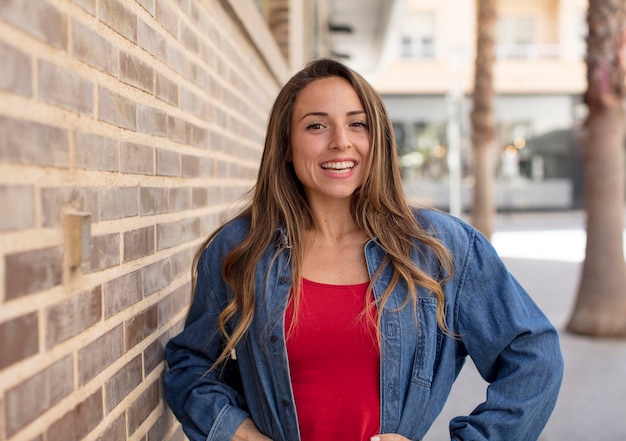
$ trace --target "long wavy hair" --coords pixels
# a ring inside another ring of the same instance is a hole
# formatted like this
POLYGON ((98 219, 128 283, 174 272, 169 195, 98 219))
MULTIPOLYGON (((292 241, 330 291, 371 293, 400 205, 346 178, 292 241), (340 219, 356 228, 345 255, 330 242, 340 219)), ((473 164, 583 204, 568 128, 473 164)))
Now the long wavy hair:
MULTIPOLYGON (((300 290, 304 235, 313 225, 313 218, 303 189, 288 159, 291 155, 291 123, 295 100, 301 90, 314 81, 330 77, 342 77, 351 84, 362 102, 367 118, 370 134, 370 156, 362 184, 355 192, 352 199, 352 214, 357 225, 370 239, 375 239, 385 251, 384 261, 373 276, 369 289, 370 302, 366 309, 374 304, 377 308, 377 330, 384 307, 397 284, 403 281, 409 289, 402 308, 411 303, 416 308, 417 288, 424 288, 438 299, 437 318, 439 326, 445 333, 444 296, 442 287, 446 277, 452 274, 452 261, 448 251, 441 243, 419 225, 406 201, 403 191, 392 124, 380 96, 365 79, 342 63, 329 59, 320 59, 310 63, 290 79, 280 91, 271 110, 257 182, 252 191, 251 201, 235 218, 246 217, 250 219, 250 230, 245 239, 223 259, 222 276, 233 292, 233 298, 219 316, 219 327, 226 344, 214 365, 227 361, 231 352, 248 331, 255 313, 255 273, 261 257, 274 242, 279 228, 286 232, 288 245, 291 249, 292 293, 296 306, 300 290), (443 269, 433 278, 412 260, 411 255, 415 250, 415 240, 433 251, 443 269), (391 281, 377 301, 372 294, 373 282, 389 263, 393 269, 391 281), (227 323, 232 319, 236 319, 232 332, 228 331, 227 323)), ((198 259, 206 246, 217 233, 219 229, 202 244, 194 260, 194 286, 198 259)))

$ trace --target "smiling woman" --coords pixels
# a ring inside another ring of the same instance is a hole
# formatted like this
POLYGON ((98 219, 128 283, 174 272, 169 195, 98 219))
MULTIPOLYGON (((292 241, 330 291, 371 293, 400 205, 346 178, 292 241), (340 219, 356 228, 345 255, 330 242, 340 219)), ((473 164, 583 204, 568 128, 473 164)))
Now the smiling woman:
POLYGON ((506 268, 488 241, 464 221, 432 210, 408 207, 403 192, 392 125, 378 93, 358 74, 339 62, 323 59, 310 63, 282 87, 271 112, 258 178, 250 204, 205 241, 194 260, 194 296, 184 330, 167 344, 166 398, 190 440, 326 441, 330 439, 401 441, 422 439, 438 415, 467 356, 471 356, 484 379, 491 384, 487 400, 472 415, 455 417, 449 424, 453 440, 537 440, 554 406, 562 377, 562 361, 556 330, 506 268))
POLYGON ((315 81, 302 90, 295 101, 291 127, 292 161, 297 178, 301 182, 308 201, 314 213, 319 212, 325 207, 335 210, 341 205, 347 215, 350 207, 350 199, 355 191, 360 187, 365 177, 370 147, 370 136, 365 113, 360 100, 354 89, 347 80, 339 77, 330 77, 315 81))

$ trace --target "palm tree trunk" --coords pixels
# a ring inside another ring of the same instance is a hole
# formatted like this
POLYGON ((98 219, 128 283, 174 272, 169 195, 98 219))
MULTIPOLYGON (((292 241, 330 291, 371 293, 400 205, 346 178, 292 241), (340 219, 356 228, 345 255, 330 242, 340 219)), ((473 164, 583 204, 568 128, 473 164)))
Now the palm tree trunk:
POLYGON ((495 137, 495 126, 493 105, 494 97, 492 72, 495 56, 495 32, 497 15, 496 8, 496 0, 477 0, 477 34, 473 107, 471 114, 472 139, 473 147, 473 171, 474 183, 472 214, 472 224, 490 240, 493 230, 493 220, 495 209, 493 194, 495 137))
POLYGON ((624 155, 624 55, 626 7, 623 0, 590 0, 588 16, 589 29, 587 62, 588 68, 588 88, 585 98, 589 111, 584 130, 583 144, 585 169, 584 194, 587 219, 587 236, 586 253, 576 303, 567 328, 571 332, 594 336, 626 336, 626 265, 624 261, 623 239, 625 186, 624 155))

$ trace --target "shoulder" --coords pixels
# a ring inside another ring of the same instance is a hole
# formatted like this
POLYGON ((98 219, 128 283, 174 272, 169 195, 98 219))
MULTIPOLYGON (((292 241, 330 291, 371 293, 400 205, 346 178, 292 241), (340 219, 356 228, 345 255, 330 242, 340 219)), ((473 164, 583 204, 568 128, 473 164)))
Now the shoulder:
POLYGON ((250 229, 250 217, 238 217, 229 221, 217 229, 203 244, 203 249, 200 257, 200 261, 207 264, 213 261, 221 262, 224 256, 240 244, 249 233, 250 229))
POLYGON ((422 208, 414 208, 412 210, 415 219, 422 228, 446 244, 450 242, 459 241, 473 240, 476 235, 479 234, 477 230, 465 221, 447 213, 432 209, 422 208))
POLYGON ((242 217, 237 217, 229 221, 220 227, 215 234, 212 240, 219 243, 223 242, 239 244, 249 233, 251 224, 251 220, 249 216, 244 216, 242 217))

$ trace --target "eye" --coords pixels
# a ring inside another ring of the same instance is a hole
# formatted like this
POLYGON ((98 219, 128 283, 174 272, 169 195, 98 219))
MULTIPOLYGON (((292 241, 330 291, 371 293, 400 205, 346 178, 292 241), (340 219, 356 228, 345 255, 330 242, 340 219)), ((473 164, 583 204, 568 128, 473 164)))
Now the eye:
POLYGON ((311 122, 313 123, 309 123, 306 127, 306 129, 313 130, 318 130, 324 128, 323 124, 320 122, 311 122))
POLYGON ((369 128, 369 127, 366 121, 362 120, 358 120, 350 123, 350 126, 356 127, 369 128))

